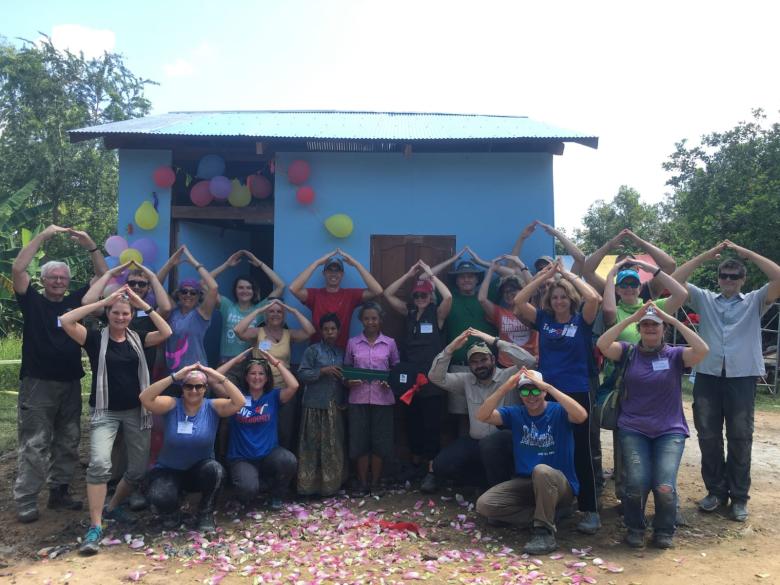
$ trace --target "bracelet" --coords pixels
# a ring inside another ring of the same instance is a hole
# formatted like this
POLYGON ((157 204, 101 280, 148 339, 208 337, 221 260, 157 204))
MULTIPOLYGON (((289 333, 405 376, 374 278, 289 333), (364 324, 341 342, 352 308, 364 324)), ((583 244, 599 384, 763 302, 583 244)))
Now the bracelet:
POLYGON ((520 271, 528 271, 530 270, 526 267, 528 266, 524 266, 520 268, 520 271))
POLYGON ((656 271, 653 274, 653 278, 655 278, 662 270, 659 266, 656 271))
POLYGON ((174 374, 171 374, 170 377, 172 381, 171 383, 175 384, 177 382, 175 378, 174 374))
POLYGON ((144 310, 147 314, 149 314, 153 312, 156 312, 156 310, 154 307, 150 306, 149 308, 144 310))
POLYGON ((95 252, 99 250, 99 247, 96 247, 88 251, 89 255, 90 254, 95 252))

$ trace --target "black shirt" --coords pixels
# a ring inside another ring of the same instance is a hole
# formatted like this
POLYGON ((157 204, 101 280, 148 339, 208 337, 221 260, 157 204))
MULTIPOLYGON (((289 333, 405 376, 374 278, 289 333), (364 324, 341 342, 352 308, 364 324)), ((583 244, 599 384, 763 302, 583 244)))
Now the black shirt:
MULTIPOLYGON (((138 375, 139 358, 127 340, 120 342, 113 341, 109 336, 106 354, 106 364, 109 402, 106 409, 118 411, 136 408, 141 405, 138 397, 141 391, 138 375)), ((98 369, 98 360, 101 337, 101 332, 92 330, 87 333, 84 348, 89 357, 93 374, 91 392, 89 401, 90 407, 95 407, 95 397, 98 369)), ((138 332, 139 337, 143 346, 147 332, 138 332)))
POLYGON ((22 312, 24 321, 23 329, 22 360, 20 371, 20 379, 27 376, 45 380, 70 381, 82 378, 84 373, 81 363, 81 350, 78 344, 68 336, 59 324, 59 316, 81 305, 82 298, 89 288, 85 286, 64 297, 61 302, 49 301, 30 284, 25 294, 16 293, 16 298, 22 312))

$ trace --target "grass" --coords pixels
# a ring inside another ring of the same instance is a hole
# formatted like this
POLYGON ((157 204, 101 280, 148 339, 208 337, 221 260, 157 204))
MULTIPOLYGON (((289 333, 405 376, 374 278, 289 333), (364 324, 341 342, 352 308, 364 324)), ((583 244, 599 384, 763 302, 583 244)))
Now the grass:
POLYGON ((9 337, 0 338, 0 361, 7 360, 21 359, 21 338, 9 336, 9 337))

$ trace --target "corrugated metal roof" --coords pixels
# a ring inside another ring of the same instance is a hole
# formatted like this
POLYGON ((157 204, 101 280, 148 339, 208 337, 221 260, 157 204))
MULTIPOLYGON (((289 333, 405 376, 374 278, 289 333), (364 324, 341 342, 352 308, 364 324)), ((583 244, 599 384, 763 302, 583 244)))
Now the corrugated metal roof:
POLYGON ((201 112, 175 112, 78 129, 70 131, 71 140, 76 141, 92 138, 119 135, 193 137, 242 137, 260 140, 297 139, 439 141, 462 140, 470 141, 513 140, 531 140, 573 142, 596 148, 598 144, 598 137, 562 129, 525 117, 507 116, 429 113, 356 112, 348 111, 205 111, 201 112))

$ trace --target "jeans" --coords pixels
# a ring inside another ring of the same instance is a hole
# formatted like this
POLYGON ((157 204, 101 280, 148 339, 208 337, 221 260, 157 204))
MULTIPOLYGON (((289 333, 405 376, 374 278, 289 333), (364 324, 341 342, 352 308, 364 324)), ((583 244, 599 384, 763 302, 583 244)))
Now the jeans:
POLYGON ((199 513, 207 513, 213 511, 219 490, 224 479, 225 471, 221 464, 214 459, 203 459, 185 471, 168 468, 156 468, 151 471, 149 482, 148 497, 153 507, 161 514, 170 514, 179 510, 179 491, 201 492, 202 496, 198 508, 199 513))
POLYGON ((652 490, 654 496, 655 510, 653 525, 654 533, 674 535, 677 501, 676 480, 686 438, 683 434, 675 433, 666 434, 653 439, 641 434, 620 429, 617 435, 622 448, 624 477, 624 521, 627 527, 632 530, 642 531, 646 528, 645 509, 648 494, 652 490))
POLYGON ((756 377, 728 378, 697 373, 693 391, 693 412, 701 453, 702 477, 708 492, 725 501, 730 497, 733 502, 747 502, 751 479, 750 475, 756 384, 756 377), (724 449, 723 430, 725 420, 728 457, 724 460, 724 449))
POLYGON ((452 479, 463 485, 475 485, 491 487, 508 480, 514 475, 514 463, 511 430, 500 430, 479 440, 468 437, 461 437, 440 451, 433 461, 433 472, 438 478, 452 479))
POLYGON ((123 477, 130 485, 137 487, 145 476, 150 450, 151 428, 141 429, 142 414, 141 407, 133 409, 118 411, 107 410, 98 419, 90 421, 90 457, 86 475, 87 484, 105 484, 111 479, 112 465, 112 448, 118 432, 121 426, 123 432, 125 451, 127 455, 127 467, 123 477))
POLYGON ((283 497, 292 479, 296 475, 297 467, 297 459, 291 452, 281 446, 277 446, 264 457, 252 460, 237 460, 230 462, 230 471, 232 483, 237 490, 239 499, 246 504, 259 494, 261 478, 268 485, 273 497, 283 497))

